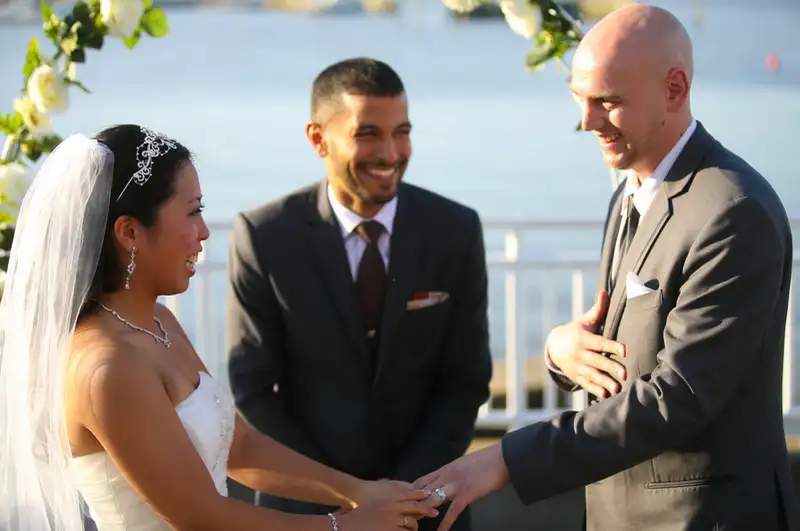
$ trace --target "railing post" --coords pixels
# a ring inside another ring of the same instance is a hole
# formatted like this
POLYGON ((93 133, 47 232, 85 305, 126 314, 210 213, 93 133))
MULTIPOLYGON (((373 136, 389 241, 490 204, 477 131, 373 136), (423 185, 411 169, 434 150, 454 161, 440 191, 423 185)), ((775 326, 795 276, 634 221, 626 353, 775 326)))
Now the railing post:
POLYGON ((506 367, 506 411, 511 420, 510 430, 519 427, 519 422, 527 406, 527 401, 525 379, 525 361, 520 339, 520 316, 518 300, 519 291, 518 273, 515 266, 519 261, 519 238, 514 230, 506 232, 504 249, 506 262, 512 266, 505 272, 505 312, 506 320, 505 335, 506 351, 505 355, 506 367))
MULTIPOLYGON (((544 273, 545 277, 542 289, 542 298, 541 309, 542 321, 541 325, 546 337, 555 322, 553 311, 557 304, 557 294, 555 290, 555 281, 552 269, 548 268, 544 273)), ((558 389, 554 381, 550 377, 546 365, 543 363, 542 367, 544 372, 543 377, 543 411, 553 412, 557 408, 557 397, 558 389)))
POLYGON ((208 337, 208 328, 213 325, 210 313, 210 304, 212 300, 209 279, 209 274, 204 266, 205 264, 205 252, 200 252, 196 265, 197 277, 194 282, 195 294, 195 333, 196 349, 199 356, 212 374, 216 376, 216 360, 212 358, 213 354, 209 352, 208 337))
MULTIPOLYGON (((580 318, 585 313, 584 304, 585 275, 582 269, 577 268, 572 271, 571 293, 572 307, 571 311, 573 320, 580 318)), ((583 410, 588 404, 587 392, 582 390, 572 393, 572 409, 577 410, 583 410)))

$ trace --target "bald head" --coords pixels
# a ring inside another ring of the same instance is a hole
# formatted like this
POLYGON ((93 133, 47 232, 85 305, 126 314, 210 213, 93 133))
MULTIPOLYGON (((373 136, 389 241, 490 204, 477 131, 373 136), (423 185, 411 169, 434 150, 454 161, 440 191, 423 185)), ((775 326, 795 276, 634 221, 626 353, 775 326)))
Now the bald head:
POLYGON ((586 35, 579 45, 574 60, 580 63, 589 62, 608 68, 642 67, 664 74, 675 68, 683 69, 691 82, 693 72, 692 43, 688 33, 679 20, 669 12, 662 8, 635 3, 624 6, 614 11, 599 21, 586 35))
POLYGON ((572 60, 571 88, 581 106, 583 129, 594 133, 598 138, 607 164, 619 169, 632 169, 640 179, 649 177, 692 122, 689 97, 693 72, 691 39, 683 26, 670 12, 660 8, 639 4, 629 4, 605 16, 583 38, 572 60))

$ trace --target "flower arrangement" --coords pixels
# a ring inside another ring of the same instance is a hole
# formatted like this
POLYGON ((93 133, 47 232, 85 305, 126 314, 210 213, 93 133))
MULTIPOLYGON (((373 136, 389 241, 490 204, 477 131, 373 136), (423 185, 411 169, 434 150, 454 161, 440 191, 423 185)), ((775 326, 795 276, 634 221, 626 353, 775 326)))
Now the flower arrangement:
MULTIPOLYGON (((541 70, 547 62, 554 60, 563 68, 569 79, 569 67, 564 58, 569 51, 577 47, 583 36, 583 18, 599 19, 614 10, 635 0, 575 0, 578 10, 583 16, 572 16, 559 0, 442 0, 443 4, 452 11, 459 13, 469 13, 481 6, 495 4, 500 8, 508 25, 514 32, 532 42, 532 46, 526 57, 526 66, 529 71, 541 70)), ((579 123, 575 131, 582 129, 579 123)))
MULTIPOLYGON (((568 82, 570 78, 570 69, 564 58, 567 52, 577 47, 584 35, 583 29, 584 19, 599 19, 622 6, 637 0, 574 0, 573 5, 577 6, 580 15, 572 16, 559 0, 442 0, 443 4, 452 11, 459 13, 469 13, 481 6, 494 4, 500 8, 509 27, 515 32, 533 43, 526 57, 526 66, 529 71, 541 70, 547 62, 553 60, 564 69, 568 82)), ((621 182, 621 173, 614 168, 609 167, 609 172, 612 190, 621 182)), ((574 131, 582 131, 582 123, 578 122, 574 131)))
POLYGON ((549 61, 555 59, 562 63, 565 53, 577 46, 583 35, 581 28, 583 22, 578 18, 572 16, 555 0, 441 0, 446 7, 457 13, 468 13, 483 5, 492 4, 498 5, 512 31, 533 42, 526 58, 527 68, 531 71, 539 70, 549 61))
POLYGON ((4 147, 0 155, 0 297, 2 291, 16 220, 22 200, 33 177, 32 166, 44 155, 52 151, 63 140, 52 129, 52 116, 63 113, 69 108, 69 92, 72 86, 89 94, 89 89, 77 79, 77 65, 86 62, 87 50, 101 50, 107 36, 119 38, 130 49, 134 49, 144 33, 157 39, 163 37, 170 31, 164 11, 152 5, 152 0, 78 0, 67 14, 61 17, 43 0, 40 5, 44 36, 53 44, 55 51, 51 56, 43 55, 37 37, 31 38, 24 61, 22 90, 19 97, 13 100, 13 110, 6 114, 0 113, 0 131, 6 138, 4 147))

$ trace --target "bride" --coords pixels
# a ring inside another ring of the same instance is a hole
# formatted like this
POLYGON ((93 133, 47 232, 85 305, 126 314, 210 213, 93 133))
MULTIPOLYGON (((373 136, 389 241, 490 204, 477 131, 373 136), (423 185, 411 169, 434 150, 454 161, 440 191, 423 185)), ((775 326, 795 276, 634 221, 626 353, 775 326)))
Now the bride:
POLYGON ((209 530, 374 531, 417 527, 417 519, 437 514, 426 502, 427 494, 399 481, 363 481, 310 460, 248 427, 238 416, 226 388, 210 376, 175 317, 156 301, 159 296, 185 292, 209 231, 203 219, 199 180, 188 150, 178 142, 139 126, 125 125, 108 128, 93 139, 78 135, 66 139, 45 161, 24 200, 17 225, 0 312, 0 531, 82 531, 81 500, 87 504, 99 531, 209 530), (280 496, 344 508, 336 514, 314 516, 280 513, 226 497, 226 476, 257 490, 280 496))

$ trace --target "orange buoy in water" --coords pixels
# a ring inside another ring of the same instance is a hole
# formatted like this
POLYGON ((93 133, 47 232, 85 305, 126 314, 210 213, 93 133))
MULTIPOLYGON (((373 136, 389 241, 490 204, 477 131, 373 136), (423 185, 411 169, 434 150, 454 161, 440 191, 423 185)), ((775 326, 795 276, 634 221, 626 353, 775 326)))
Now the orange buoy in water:
POLYGON ((780 69, 781 65, 780 59, 777 54, 773 53, 768 53, 766 57, 766 64, 769 70, 773 72, 777 72, 780 69))

